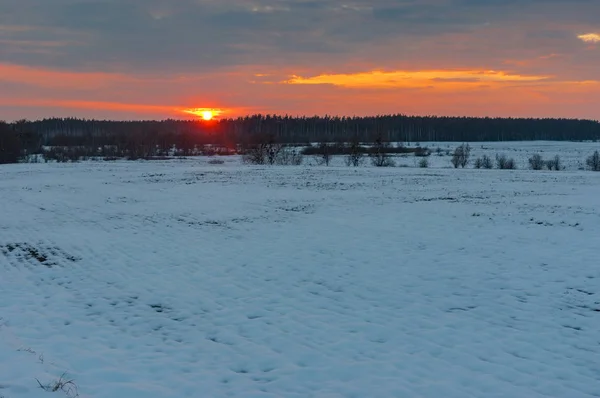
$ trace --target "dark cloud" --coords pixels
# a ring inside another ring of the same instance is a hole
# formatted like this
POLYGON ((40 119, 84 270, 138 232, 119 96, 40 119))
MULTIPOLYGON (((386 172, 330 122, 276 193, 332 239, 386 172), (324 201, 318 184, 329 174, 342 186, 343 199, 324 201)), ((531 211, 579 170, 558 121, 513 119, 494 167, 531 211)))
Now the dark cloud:
POLYGON ((452 48, 444 49, 442 44, 446 35, 472 35, 472 40, 479 42, 470 49, 456 43, 449 44, 465 57, 479 57, 480 40, 488 40, 493 51, 504 56, 512 50, 517 55, 524 49, 534 49, 545 39, 558 52, 566 50, 576 35, 575 28, 578 24, 590 26, 600 18, 600 2, 595 0, 320 0, 85 0, 3 0, 0 4, 0 62, 60 68, 175 72, 188 72, 243 65, 313 65, 317 63, 342 65, 363 58, 382 65, 395 61, 404 61, 402 54, 413 58, 420 53, 421 59, 452 58, 452 48), (520 47, 500 37, 487 37, 486 26, 507 31, 507 36, 514 35, 514 31, 522 31, 520 47), (531 21, 540 22, 539 30, 531 21))

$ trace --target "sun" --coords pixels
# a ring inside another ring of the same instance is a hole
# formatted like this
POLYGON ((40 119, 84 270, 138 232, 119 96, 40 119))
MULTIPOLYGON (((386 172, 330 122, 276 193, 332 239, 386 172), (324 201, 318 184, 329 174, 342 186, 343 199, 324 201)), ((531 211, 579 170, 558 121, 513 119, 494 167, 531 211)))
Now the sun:
POLYGON ((188 108, 179 110, 183 113, 193 115, 205 121, 209 121, 220 115, 220 114, 224 112, 220 109, 210 108, 188 108))

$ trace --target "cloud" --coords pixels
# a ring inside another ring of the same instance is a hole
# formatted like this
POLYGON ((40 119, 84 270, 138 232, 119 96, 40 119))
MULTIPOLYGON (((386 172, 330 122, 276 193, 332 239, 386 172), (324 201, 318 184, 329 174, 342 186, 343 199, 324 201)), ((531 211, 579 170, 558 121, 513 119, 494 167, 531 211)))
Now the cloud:
POLYGON ((326 74, 309 77, 294 76, 283 83, 295 85, 331 85, 349 88, 423 88, 435 86, 445 86, 450 85, 455 88, 458 86, 465 87, 476 85, 495 83, 518 83, 539 82, 550 78, 550 76, 533 76, 514 74, 501 71, 479 70, 424 70, 422 71, 373 71, 348 74, 326 74))
MULTIPOLYGON (((537 87, 568 88, 560 82, 582 82, 597 79, 600 52, 573 45, 573 39, 583 32, 596 32, 600 5, 599 0, 176 0, 1 0, 0 5, 0 91, 5 98, 52 100, 79 99, 82 103, 71 103, 74 114, 80 114, 81 104, 136 104, 151 100, 175 109, 201 107, 241 109, 251 105, 267 112, 278 110, 293 113, 320 111, 355 112, 351 104, 335 98, 339 87, 353 87, 352 102, 365 93, 387 93, 380 96, 391 103, 370 100, 364 111, 411 106, 390 94, 405 88, 431 92, 474 92, 482 88, 537 87), (542 58, 549 54, 560 54, 560 57, 542 58)), ((455 105, 473 109, 478 102, 470 97, 462 102, 458 93, 455 105)), ((2 105, 0 111, 6 118, 21 111, 2 105)), ((429 113, 434 100, 419 102, 423 113, 429 113)), ((593 95, 578 100, 592 102, 593 95)), ((34 107, 27 107, 28 115, 34 114, 34 107)), ((128 115, 145 108, 131 108, 128 115)), ((86 107, 87 116, 95 111, 86 107)), ((597 118, 597 112, 585 111, 597 118)), ((523 112, 529 109, 524 101, 523 112)))
POLYGON ((586 33, 588 34, 584 34, 578 35, 578 38, 583 41, 589 43, 599 43, 600 41, 600 34, 594 33, 586 33))

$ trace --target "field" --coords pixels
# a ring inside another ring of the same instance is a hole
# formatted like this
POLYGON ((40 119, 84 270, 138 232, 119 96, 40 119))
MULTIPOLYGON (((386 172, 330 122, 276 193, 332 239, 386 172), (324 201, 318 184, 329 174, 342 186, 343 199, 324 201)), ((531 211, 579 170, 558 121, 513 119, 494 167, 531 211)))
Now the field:
POLYGON ((140 162, 97 162, 9 165, 0 167, 0 398, 65 397, 126 398, 191 397, 457 397, 570 397, 600 397, 600 270, 598 263, 600 228, 600 173, 578 170, 597 143, 473 143, 474 154, 503 152, 516 158, 520 170, 450 169, 449 157, 431 155, 431 169, 414 168, 412 158, 399 159, 406 167, 386 168, 333 166, 265 167, 241 165, 238 157, 227 158, 223 165, 210 165, 206 158, 140 162), (561 154, 566 171, 524 171, 528 155, 543 151, 544 157, 561 154))

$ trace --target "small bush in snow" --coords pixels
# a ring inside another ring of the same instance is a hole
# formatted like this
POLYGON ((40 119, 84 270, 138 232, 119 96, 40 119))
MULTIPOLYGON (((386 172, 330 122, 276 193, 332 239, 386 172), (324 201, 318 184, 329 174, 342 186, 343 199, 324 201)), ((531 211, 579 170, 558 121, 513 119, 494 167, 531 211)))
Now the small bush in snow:
POLYGON ((358 139, 354 139, 348 147, 348 153, 346 157, 346 166, 352 166, 357 167, 361 164, 363 160, 364 154, 361 150, 360 144, 358 139))
POLYGON ((283 148, 282 144, 276 142, 275 137, 271 135, 258 135, 253 137, 250 142, 246 144, 242 150, 243 155, 242 159, 244 163, 259 165, 267 164, 271 165, 275 164, 280 152, 283 148))
POLYGON ((593 155, 589 156, 586 160, 586 164, 590 170, 595 171, 600 171, 600 153, 596 150, 593 155))
POLYGON ((481 158, 477 158, 474 163, 474 167, 477 169, 492 169, 493 167, 493 163, 491 158, 487 155, 483 155, 481 158))
POLYGON ((370 159, 373 166, 378 167, 391 167, 395 166, 395 163, 389 154, 390 144, 386 142, 383 142, 381 138, 378 138, 370 149, 369 154, 370 159))
POLYGON ((329 143, 325 142, 321 142, 319 146, 320 156, 319 154, 318 164, 321 165, 329 166, 332 158, 332 147, 329 143))
POLYGON ((542 170, 546 164, 546 162, 545 162, 540 154, 534 154, 533 156, 529 158, 528 163, 529 161, 529 165, 532 170, 542 170))
POLYGON ((429 162, 427 158, 422 158, 419 162, 418 164, 420 168, 428 168, 429 166, 429 162))
POLYGON ((516 164, 513 158, 507 158, 505 154, 499 155, 497 153, 496 158, 497 169, 507 170, 511 170, 516 169, 516 164))
POLYGON ((546 162, 546 166, 548 170, 552 170, 559 171, 563 169, 559 155, 556 155, 553 159, 549 160, 546 162))
POLYGON ((224 160, 216 158, 215 158, 208 160, 208 164, 215 165, 221 165, 225 163, 224 160))

